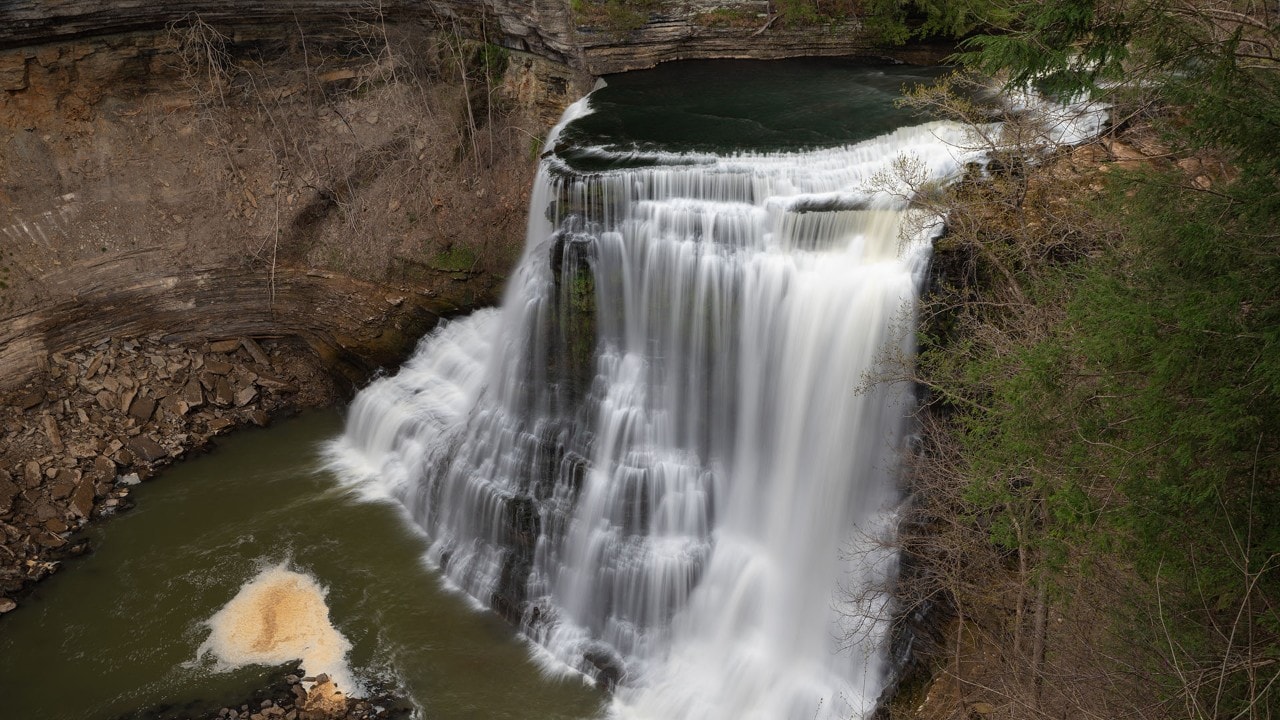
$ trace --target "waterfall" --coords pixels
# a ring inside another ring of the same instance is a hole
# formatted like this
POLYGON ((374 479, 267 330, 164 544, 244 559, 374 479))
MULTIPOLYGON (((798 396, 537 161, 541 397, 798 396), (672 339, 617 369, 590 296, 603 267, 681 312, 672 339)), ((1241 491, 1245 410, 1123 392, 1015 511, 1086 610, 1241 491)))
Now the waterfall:
MULTIPOLYGON (((887 352, 910 352, 912 305, 939 221, 910 208, 895 170, 907 163, 925 179, 955 178, 967 161, 963 129, 931 122, 850 146, 793 153, 629 155, 591 148, 615 168, 580 173, 552 154, 543 161, 533 190, 526 250, 501 306, 437 327, 398 374, 375 382, 358 396, 333 456, 343 475, 365 492, 397 499, 429 541, 428 559, 459 589, 512 620, 550 659, 614 687, 612 715, 626 718, 710 720, 849 718, 869 714, 881 689, 888 583, 895 558, 881 543, 894 518, 894 461, 904 429, 907 387, 863 381, 887 352)), ((569 110, 560 126, 589 110, 582 101, 569 110)))

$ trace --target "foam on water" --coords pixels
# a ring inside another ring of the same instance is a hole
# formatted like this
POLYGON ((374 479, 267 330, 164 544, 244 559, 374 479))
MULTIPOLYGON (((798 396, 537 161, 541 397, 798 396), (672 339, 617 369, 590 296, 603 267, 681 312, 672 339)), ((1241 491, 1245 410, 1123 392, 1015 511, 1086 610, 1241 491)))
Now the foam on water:
POLYGON ((342 692, 352 697, 362 692, 345 661, 351 644, 331 623, 324 590, 313 576, 289 569, 284 563, 264 569, 243 585, 238 594, 206 622, 211 634, 198 650, 198 657, 213 656, 216 670, 224 671, 251 665, 278 665, 299 660, 308 675, 327 674, 342 692))

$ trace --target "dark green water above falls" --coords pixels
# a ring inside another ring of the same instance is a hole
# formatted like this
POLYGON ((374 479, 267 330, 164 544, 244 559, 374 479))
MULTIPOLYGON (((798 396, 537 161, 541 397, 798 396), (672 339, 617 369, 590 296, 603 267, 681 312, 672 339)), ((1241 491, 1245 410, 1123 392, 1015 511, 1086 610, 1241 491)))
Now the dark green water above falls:
POLYGON ((592 113, 570 123, 558 137, 556 152, 577 170, 598 170, 619 165, 633 166, 656 163, 647 153, 682 153, 784 152, 832 147, 860 142, 924 120, 920 115, 895 105, 904 88, 933 82, 946 68, 899 65, 872 65, 849 59, 799 59, 772 61, 732 60, 671 62, 651 70, 605 77, 605 85, 591 94, 592 113), (589 149, 602 147, 610 152, 607 159, 589 149), (617 155, 629 152, 637 154, 624 163, 617 155))
POLYGON ((184 707, 242 701, 271 675, 265 667, 213 673, 211 661, 193 662, 209 631, 203 624, 263 567, 288 561, 293 569, 311 574, 326 588, 331 622, 353 645, 347 660, 358 680, 402 683, 427 717, 468 719, 585 718, 597 714, 603 696, 576 679, 550 680, 541 677, 526 647, 496 615, 479 611, 462 595, 444 591, 437 576, 422 565, 423 540, 400 519, 398 505, 354 501, 320 466, 318 445, 341 430, 341 417, 331 412, 313 414, 229 438, 217 451, 168 470, 161 479, 135 488, 137 508, 91 530, 94 554, 68 563, 0 623, 0 717, 16 720, 98 720, 162 704, 184 707))

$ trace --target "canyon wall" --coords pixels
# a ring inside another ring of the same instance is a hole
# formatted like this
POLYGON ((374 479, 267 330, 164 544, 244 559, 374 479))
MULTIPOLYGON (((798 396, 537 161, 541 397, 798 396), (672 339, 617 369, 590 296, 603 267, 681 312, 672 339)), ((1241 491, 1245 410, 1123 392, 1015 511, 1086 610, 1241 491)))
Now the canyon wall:
POLYGON ((353 3, 329 0, 127 3, 99 0, 16 0, 0 10, 0 390, 19 386, 41 368, 49 355, 106 337, 160 333, 191 342, 244 335, 301 337, 349 376, 400 357, 436 318, 494 302, 523 241, 526 196, 542 134, 568 103, 588 90, 595 77, 678 59, 877 54, 855 21, 801 27, 780 18, 766 2, 651 4, 620 22, 602 3, 522 0, 353 3))
POLYGON ((777 6, 767 0, 689 0, 682 2, 616 3, 628 16, 609 15, 608 3, 586 0, 575 4, 565 0, 439 0, 435 2, 388 0, 363 5, 333 0, 289 0, 284 2, 191 0, 163 3, 123 3, 100 0, 15 0, 0 11, 0 49, 139 31, 161 31, 170 24, 197 16, 211 25, 236 28, 325 29, 371 13, 390 23, 449 28, 515 50, 531 53, 596 76, 649 67, 669 60, 705 58, 772 58, 869 54, 907 59, 938 59, 938 53, 923 48, 893 49, 877 46, 856 17, 818 18, 802 23, 780 16, 777 6))

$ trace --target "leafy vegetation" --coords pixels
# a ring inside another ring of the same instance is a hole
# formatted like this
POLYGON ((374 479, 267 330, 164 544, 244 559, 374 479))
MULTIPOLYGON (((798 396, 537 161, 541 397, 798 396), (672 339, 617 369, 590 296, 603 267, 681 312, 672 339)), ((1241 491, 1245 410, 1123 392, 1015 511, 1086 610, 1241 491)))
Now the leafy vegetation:
POLYGON ((810 26, 831 23, 846 20, 854 16, 856 9, 853 0, 775 0, 774 4, 777 13, 784 24, 791 26, 810 26))
POLYGON ((651 13, 657 10, 661 0, 572 0, 570 6, 579 25, 599 28, 619 38, 624 37, 644 26, 648 21, 651 13))
POLYGON ((435 254, 431 259, 429 265, 433 269, 445 272, 468 272, 474 270, 478 262, 478 257, 472 248, 460 245, 452 245, 435 254))
MULTIPOLYGON (((997 716, 1271 717, 1280 712, 1280 347, 1280 158, 1275 139, 1280 136, 1280 28, 1273 3, 1160 1, 972 2, 872 2, 876 27, 891 40, 918 35, 965 35, 957 60, 980 73, 1068 98, 1086 92, 1113 102, 1115 126, 1105 145, 1127 161, 1099 169, 1099 148, 1067 152, 1039 165, 998 157, 987 178, 953 187, 938 201, 951 209, 949 235, 938 244, 939 283, 924 307, 917 378, 929 389, 924 450, 916 462, 917 514, 904 542, 916 574, 907 594, 951 602, 962 627, 948 670, 966 695, 986 697, 997 716), (963 648, 989 650, 998 659, 965 665, 963 648)), ((914 101, 954 118, 976 121, 986 116, 966 95, 947 86, 918 92, 914 101)))

